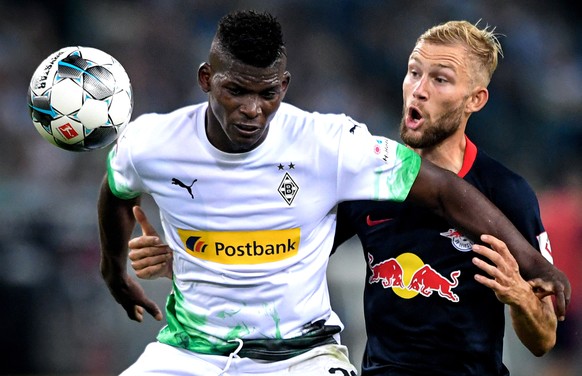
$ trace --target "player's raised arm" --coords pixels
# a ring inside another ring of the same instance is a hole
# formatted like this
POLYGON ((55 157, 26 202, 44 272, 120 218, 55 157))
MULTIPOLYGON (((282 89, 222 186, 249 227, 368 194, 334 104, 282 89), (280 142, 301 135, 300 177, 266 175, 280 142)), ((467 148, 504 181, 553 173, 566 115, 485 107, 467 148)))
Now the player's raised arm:
POLYGON ((427 206, 446 218, 474 240, 478 240, 482 234, 490 234, 505 242, 518 263, 523 277, 527 280, 539 278, 546 282, 548 287, 556 297, 557 315, 560 320, 564 320, 566 308, 569 302, 571 293, 570 283, 564 273, 557 269, 535 250, 498 208, 494 206, 491 202, 474 187, 458 177, 451 172, 438 167, 427 160, 423 160, 418 176, 413 185, 409 195, 409 199, 427 206))
POLYGON ((135 225, 135 220, 132 210, 133 206, 139 203, 139 198, 126 200, 116 197, 112 192, 105 177, 101 186, 98 203, 98 218, 100 234, 101 252, 101 273, 111 293, 117 302, 124 308, 129 318, 139 322, 143 321, 143 313, 144 309, 157 320, 162 320, 161 310, 152 300, 148 299, 142 287, 127 274, 128 242, 135 225))

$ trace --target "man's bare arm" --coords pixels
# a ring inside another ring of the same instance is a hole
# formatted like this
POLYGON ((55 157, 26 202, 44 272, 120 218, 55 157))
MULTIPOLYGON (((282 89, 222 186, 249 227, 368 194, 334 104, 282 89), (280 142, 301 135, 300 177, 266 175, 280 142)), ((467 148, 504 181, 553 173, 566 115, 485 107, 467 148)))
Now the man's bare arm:
POLYGON ((491 236, 485 235, 480 239, 491 247, 475 244, 473 250, 490 261, 489 263, 477 257, 473 258, 473 263, 487 274, 485 275, 475 274, 476 281, 492 289, 499 301, 509 306, 513 327, 518 337, 525 346, 536 356, 542 356, 553 348, 556 342, 557 319, 553 308, 553 304, 550 296, 539 298, 535 295, 532 286, 521 277, 517 263, 503 242, 491 236))
POLYGON ((419 174, 409 194, 408 199, 426 206, 449 221, 465 234, 475 240, 479 239, 481 235, 486 234, 492 235, 506 243, 512 255, 518 262, 521 274, 525 280, 541 280, 545 289, 551 290, 546 293, 555 295, 557 314, 560 320, 564 320, 566 308, 570 300, 571 294, 570 284, 565 274, 551 264, 537 251, 529 243, 499 209, 474 187, 451 172, 438 167, 427 160, 423 160, 419 174))
POLYGON ((133 206, 139 203, 139 198, 131 200, 124 200, 115 196, 110 189, 105 176, 101 186, 98 203, 98 217, 101 251, 101 262, 100 267, 102 276, 115 300, 123 307, 130 319, 142 322, 144 309, 157 320, 162 320, 162 313, 156 303, 149 299, 140 285, 127 274, 128 242, 135 226, 135 221, 132 211, 133 206))

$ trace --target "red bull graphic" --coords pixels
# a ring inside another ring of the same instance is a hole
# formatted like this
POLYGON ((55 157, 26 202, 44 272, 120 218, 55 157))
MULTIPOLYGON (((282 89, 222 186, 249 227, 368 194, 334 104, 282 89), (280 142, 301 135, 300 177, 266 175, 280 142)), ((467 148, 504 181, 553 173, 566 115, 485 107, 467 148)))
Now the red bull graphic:
POLYGON ((462 271, 458 270, 451 272, 449 279, 445 277, 428 264, 424 264, 418 256, 411 253, 406 253, 402 254, 396 258, 391 258, 373 265, 374 259, 372 255, 368 252, 368 264, 372 274, 369 279, 370 284, 380 282, 384 288, 392 288, 395 294, 402 298, 409 299, 419 294, 426 297, 432 296, 433 292, 437 292, 440 297, 447 299, 453 302, 459 302, 459 297, 452 290, 459 285, 458 279, 462 271))
POLYGON ((373 256, 368 252, 368 263, 372 273, 369 279, 370 284, 382 281, 381 282, 384 288, 395 287, 399 287, 404 288, 403 278, 403 270, 397 260, 392 258, 375 265, 372 265, 373 261, 373 256))
POLYGON ((441 236, 447 237, 451 239, 452 244, 456 249, 460 251, 465 252, 471 251, 474 243, 457 230, 453 228, 445 232, 440 233, 441 236))
POLYGON ((458 296, 451 291, 454 287, 458 286, 458 276, 460 275, 460 271, 455 271, 451 273, 451 281, 450 281, 435 270, 429 265, 425 265, 415 272, 407 288, 411 290, 417 291, 424 296, 431 296, 434 291, 438 292, 439 296, 443 297, 454 302, 458 302, 459 300, 458 296))

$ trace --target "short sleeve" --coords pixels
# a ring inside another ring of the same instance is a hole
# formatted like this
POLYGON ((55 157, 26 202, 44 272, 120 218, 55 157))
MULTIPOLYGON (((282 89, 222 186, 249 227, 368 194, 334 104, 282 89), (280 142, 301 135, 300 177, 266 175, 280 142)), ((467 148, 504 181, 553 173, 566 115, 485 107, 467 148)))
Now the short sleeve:
POLYGON ((108 155, 107 162, 107 173, 109 186, 113 194, 120 199, 131 199, 141 195, 139 180, 138 175, 131 161, 131 144, 132 140, 131 133, 131 129, 134 124, 130 123, 119 138, 116 144, 111 150, 108 155))
POLYGON ((380 200, 387 200, 400 202, 405 200, 420 170, 421 160, 419 155, 402 144, 385 137, 372 135, 363 127, 357 132, 351 133, 345 132, 341 142, 339 163, 340 167, 339 174, 340 188, 339 197, 343 200, 363 199, 380 200))

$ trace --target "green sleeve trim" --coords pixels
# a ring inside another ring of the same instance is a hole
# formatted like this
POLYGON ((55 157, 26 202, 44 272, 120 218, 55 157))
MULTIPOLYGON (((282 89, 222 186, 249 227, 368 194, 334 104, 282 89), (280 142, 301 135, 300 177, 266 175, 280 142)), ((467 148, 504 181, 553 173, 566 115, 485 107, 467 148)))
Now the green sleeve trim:
POLYGON ((412 186, 418 175, 422 161, 420 155, 414 151, 403 145, 399 144, 397 150, 397 155, 400 160, 402 160, 403 166, 399 175, 398 184, 399 188, 398 190, 399 194, 394 198, 398 201, 404 201, 408 195, 412 186))
POLYGON ((388 200, 400 202, 405 200, 419 172, 421 164, 421 157, 414 151, 401 144, 397 144, 396 153, 396 158, 398 162, 397 170, 392 173, 386 174, 384 169, 377 170, 374 195, 371 199, 375 200, 388 200))
POLYGON ((141 193, 132 191, 122 186, 117 184, 114 178, 115 173, 111 165, 111 161, 113 156, 115 152, 115 147, 108 153, 107 162, 107 178, 109 187, 111 191, 116 197, 121 199, 128 200, 133 199, 140 196, 141 193))

